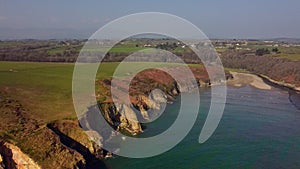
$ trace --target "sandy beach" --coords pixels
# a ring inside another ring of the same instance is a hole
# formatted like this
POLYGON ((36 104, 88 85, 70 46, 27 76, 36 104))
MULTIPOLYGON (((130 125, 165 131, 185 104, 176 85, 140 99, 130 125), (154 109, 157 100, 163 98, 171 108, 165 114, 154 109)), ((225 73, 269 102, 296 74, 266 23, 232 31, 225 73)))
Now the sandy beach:
POLYGON ((245 85, 249 85, 259 89, 268 90, 270 90, 272 87, 264 82, 262 78, 258 77, 257 75, 245 73, 232 72, 230 71, 233 77, 234 78, 229 80, 228 79, 227 84, 230 85, 237 87, 241 87, 245 85))

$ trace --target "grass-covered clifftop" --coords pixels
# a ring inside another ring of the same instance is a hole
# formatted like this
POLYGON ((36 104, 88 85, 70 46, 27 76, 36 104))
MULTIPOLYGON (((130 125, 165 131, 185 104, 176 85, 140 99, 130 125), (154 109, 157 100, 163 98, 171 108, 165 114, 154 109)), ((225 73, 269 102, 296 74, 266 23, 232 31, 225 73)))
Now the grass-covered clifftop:
MULTIPOLYGON (((89 140, 83 131, 79 127, 76 114, 73 108, 72 97, 72 79, 74 64, 58 63, 9 62, 0 62, 0 98, 1 102, 0 107, 0 111, 3 121, 0 126, 0 140, 12 143, 20 147, 22 151, 44 168, 53 168, 61 167, 72 168, 71 166, 82 165, 86 162, 90 162, 89 165, 94 160, 89 153, 82 153, 87 151, 92 153, 99 153, 99 158, 102 158, 100 153, 89 140)), ((99 94, 98 100, 101 102, 101 98, 105 96, 108 100, 108 95, 101 95, 108 89, 104 86, 101 86, 99 82, 105 79, 110 79, 119 63, 102 63, 97 74, 97 79, 96 90, 99 94)), ((174 84, 171 78, 165 79, 158 78, 160 72, 150 71, 147 78, 141 74, 135 80, 145 83, 152 81, 153 83, 152 87, 162 86, 171 89, 170 87, 174 84), (163 86, 164 81, 173 83, 165 83, 163 86), (138 79, 143 77, 144 79, 138 79)), ((134 67, 134 70, 130 69, 130 73, 137 72, 144 68, 146 64, 150 64, 154 67, 177 67, 181 64, 173 64, 157 63, 153 63, 126 63, 128 67, 134 67)), ((203 68, 204 67, 192 65, 193 70, 203 70, 198 73, 198 78, 207 78, 206 73, 203 68)), ((150 88, 135 85, 135 89, 141 88, 140 95, 150 88)), ((125 69, 124 76, 125 79, 128 75, 125 69)))

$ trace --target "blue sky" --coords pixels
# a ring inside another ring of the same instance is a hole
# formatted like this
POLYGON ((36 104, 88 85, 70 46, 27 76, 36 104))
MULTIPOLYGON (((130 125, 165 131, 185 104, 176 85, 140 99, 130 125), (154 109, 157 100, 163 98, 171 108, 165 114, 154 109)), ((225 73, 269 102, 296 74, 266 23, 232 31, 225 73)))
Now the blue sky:
POLYGON ((11 38, 87 38, 95 31, 105 24, 119 17, 130 14, 140 12, 161 12, 173 14, 186 19, 192 22, 211 38, 272 38, 281 37, 300 38, 300 0, 188 0, 184 1, 172 0, 153 0, 149 1, 139 0, 87 0, 89 1, 80 0, 0 0, 0 39, 11 38))

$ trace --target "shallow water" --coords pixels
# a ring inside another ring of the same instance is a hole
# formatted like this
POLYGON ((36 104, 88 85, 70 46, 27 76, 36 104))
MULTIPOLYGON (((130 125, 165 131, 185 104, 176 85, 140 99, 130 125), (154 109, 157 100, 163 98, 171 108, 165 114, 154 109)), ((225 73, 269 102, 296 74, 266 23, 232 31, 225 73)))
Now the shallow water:
MULTIPOLYGON (((201 92, 201 105, 196 123, 185 139, 174 148, 167 152, 155 157, 139 159, 133 159, 116 156, 105 161, 110 168, 117 169, 121 168, 136 169, 171 168, 250 168, 300 168, 300 112, 289 100, 289 93, 281 89, 267 90, 260 90, 248 86, 239 88, 228 87, 228 93, 225 111, 220 123, 217 129, 211 138, 206 142, 202 144, 198 144, 198 138, 209 108, 210 96, 210 89, 201 92)), ((139 137, 146 137, 153 136, 162 132, 168 128, 173 122, 177 115, 177 110, 180 105, 180 98, 173 104, 168 106, 167 109, 161 117, 154 122, 146 125, 145 132, 139 137)))

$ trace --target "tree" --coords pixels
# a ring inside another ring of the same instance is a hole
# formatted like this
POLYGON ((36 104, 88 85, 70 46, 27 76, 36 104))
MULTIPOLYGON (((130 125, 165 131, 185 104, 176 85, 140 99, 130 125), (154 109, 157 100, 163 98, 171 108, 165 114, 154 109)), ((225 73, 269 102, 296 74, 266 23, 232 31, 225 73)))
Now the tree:
POLYGON ((257 49, 255 54, 258 56, 262 56, 266 54, 270 54, 270 51, 266 48, 260 48, 262 49, 257 49))
POLYGON ((275 48, 274 49, 273 47, 272 52, 277 53, 279 53, 279 51, 277 47, 275 48))

